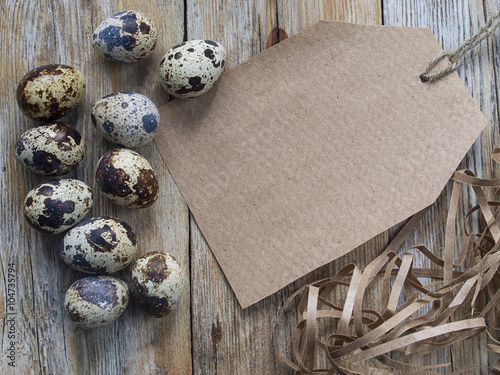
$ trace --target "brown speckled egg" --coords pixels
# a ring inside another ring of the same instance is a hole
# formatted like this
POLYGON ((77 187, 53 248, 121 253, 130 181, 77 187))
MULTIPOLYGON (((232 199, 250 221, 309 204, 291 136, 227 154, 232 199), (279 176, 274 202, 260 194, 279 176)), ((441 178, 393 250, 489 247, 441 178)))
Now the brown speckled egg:
POLYGON ((98 186, 105 196, 118 205, 130 208, 143 208, 151 206, 157 199, 159 190, 158 181, 154 172, 149 162, 135 151, 127 149, 114 149, 105 153, 99 161, 96 170, 96 180, 98 186))
POLYGON ((221 44, 208 40, 191 40, 177 45, 167 51, 160 63, 159 75, 163 88, 171 95, 178 98, 186 98, 199 96, 208 91, 219 78, 224 69, 226 54, 225 48, 221 44))
POLYGON ((21 135, 14 146, 14 155, 17 161, 25 167, 33 172, 45 175, 62 175, 71 172, 83 158, 85 150, 85 146, 80 132, 75 128, 67 124, 60 122, 54 122, 47 124, 38 126, 30 129, 21 135))
POLYGON ((34 187, 27 195, 24 202, 24 215, 29 224, 42 233, 51 234, 57 234, 69 229, 81 221, 90 210, 93 204, 93 194, 91 188, 81 181, 74 179, 63 179, 61 180, 53 180, 44 182, 34 187))
POLYGON ((84 329, 91 329, 104 326, 116 320, 125 310, 129 301, 129 292, 127 284, 122 280, 109 276, 90 276, 78 280, 72 284, 66 292, 64 304, 71 320, 84 329))
POLYGON ((157 39, 157 30, 152 20, 142 13, 132 10, 117 13, 104 20, 95 30, 92 37, 92 45, 97 52, 109 60, 127 63, 134 63, 142 60, 149 56, 153 51, 156 45, 157 39))
POLYGON ((160 117, 158 109, 152 101, 142 94, 131 92, 118 92, 103 97, 96 102, 92 109, 92 121, 95 127, 102 133, 104 137, 110 141, 129 148, 139 147, 152 141, 157 131, 160 117))
POLYGON ((106 217, 95 217, 80 223, 68 231, 65 235, 60 247, 60 254, 63 260, 71 267, 84 272, 93 273, 112 273, 121 270, 131 263, 137 251, 136 236, 132 228, 124 221, 116 218, 106 217))
POLYGON ((185 289, 185 275, 180 265, 172 255, 157 251, 146 254, 138 259, 132 267, 130 289, 135 301, 151 315, 155 317, 163 317, 170 313, 178 303, 185 289))
POLYGON ((82 100, 85 90, 85 79, 80 71, 72 67, 65 65, 56 64, 41 66, 27 73, 19 83, 16 96, 18 105, 24 114, 31 119, 45 122, 59 119, 69 113, 82 100))

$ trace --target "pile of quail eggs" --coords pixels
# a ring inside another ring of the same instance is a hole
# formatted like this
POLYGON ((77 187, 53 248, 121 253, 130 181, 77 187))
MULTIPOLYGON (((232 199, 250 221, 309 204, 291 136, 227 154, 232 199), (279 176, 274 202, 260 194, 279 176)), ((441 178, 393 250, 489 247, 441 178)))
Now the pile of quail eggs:
MULTIPOLYGON (((177 305, 185 288, 185 275, 173 255, 158 251, 150 252, 135 260, 137 252, 137 237, 132 227, 121 219, 102 216, 84 220, 94 203, 93 190, 85 182, 75 179, 56 179, 52 178, 34 187, 25 197, 23 210, 27 222, 38 231, 47 234, 65 233, 60 245, 59 253, 63 261, 72 268, 92 275, 75 281, 67 290, 64 303, 69 316, 80 327, 89 329, 103 326, 117 319, 127 307, 130 293, 137 304, 154 317, 164 317, 177 305), (108 276, 129 266, 131 271, 130 285, 116 277, 108 276)), ((59 120, 77 106, 85 93, 85 79, 82 73, 73 67, 56 64, 37 67, 25 75, 18 85, 16 96, 19 107, 27 117, 43 123, 28 130, 20 136, 13 148, 15 159, 24 167, 32 172, 48 176, 60 176, 73 171, 85 155, 85 140, 76 128, 59 120)), ((160 121, 158 109, 150 99, 140 93, 128 92, 115 92, 96 100, 91 110, 91 119, 96 129, 108 140, 119 146, 103 154, 95 169, 95 180, 101 193, 117 205, 132 208, 145 208, 155 204, 159 190, 158 180, 148 160, 132 149, 150 143, 156 135, 160 121)), ((224 47, 210 40, 193 40, 178 44, 167 51, 159 66, 159 76, 162 87, 171 95, 178 98, 192 98, 208 92, 224 70, 226 55, 224 47)), ((125 63, 136 63, 148 57, 154 51, 157 41, 157 30, 151 19, 138 11, 124 11, 107 18, 95 30, 92 37, 92 45, 97 52, 110 60, 125 63)))

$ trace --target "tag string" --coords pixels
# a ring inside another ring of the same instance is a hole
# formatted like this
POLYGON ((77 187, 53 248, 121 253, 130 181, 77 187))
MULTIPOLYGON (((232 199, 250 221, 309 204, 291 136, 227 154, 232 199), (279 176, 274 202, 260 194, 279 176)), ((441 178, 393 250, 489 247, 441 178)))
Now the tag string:
POLYGON ((492 34, 495 29, 499 26, 500 22, 500 11, 499 11, 489 19, 489 21, 474 34, 471 38, 464 42, 461 46, 454 50, 444 51, 436 56, 435 58, 428 63, 425 73, 421 74, 420 78, 422 82, 431 82, 438 79, 455 70, 460 66, 463 56, 469 51, 475 47, 481 42, 492 34), (449 61, 449 65, 446 67, 436 72, 430 72, 444 57, 448 57, 449 61))

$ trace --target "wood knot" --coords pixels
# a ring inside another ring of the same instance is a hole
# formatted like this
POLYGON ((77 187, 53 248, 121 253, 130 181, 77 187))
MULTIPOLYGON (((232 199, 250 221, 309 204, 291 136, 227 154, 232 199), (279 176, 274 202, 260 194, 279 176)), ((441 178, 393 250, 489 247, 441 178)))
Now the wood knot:
POLYGON ((287 34, 286 33, 283 29, 279 28, 274 28, 268 35, 266 48, 269 48, 288 38, 287 34))
POLYGON ((222 337, 222 327, 219 321, 219 319, 217 319, 216 323, 212 323, 211 336, 214 347, 221 341, 222 337))

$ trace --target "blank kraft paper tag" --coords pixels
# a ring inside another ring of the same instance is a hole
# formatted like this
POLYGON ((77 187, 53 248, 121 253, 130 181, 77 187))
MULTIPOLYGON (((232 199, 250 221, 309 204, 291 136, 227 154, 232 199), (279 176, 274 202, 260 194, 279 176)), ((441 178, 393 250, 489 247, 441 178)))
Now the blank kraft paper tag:
POLYGON ((195 99, 172 101, 161 107, 161 126, 156 143, 172 175, 243 308, 255 303, 315 269, 341 256, 434 202, 464 156, 487 123, 455 72, 433 83, 421 83, 419 76, 430 60, 442 50, 430 29, 356 25, 330 21, 322 21, 224 73, 210 92, 195 99))

